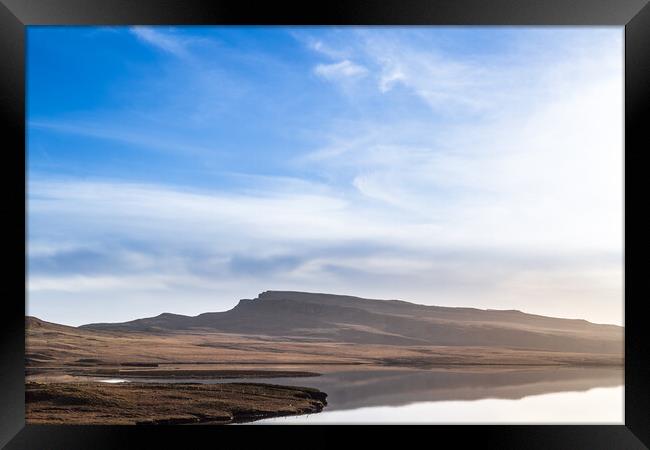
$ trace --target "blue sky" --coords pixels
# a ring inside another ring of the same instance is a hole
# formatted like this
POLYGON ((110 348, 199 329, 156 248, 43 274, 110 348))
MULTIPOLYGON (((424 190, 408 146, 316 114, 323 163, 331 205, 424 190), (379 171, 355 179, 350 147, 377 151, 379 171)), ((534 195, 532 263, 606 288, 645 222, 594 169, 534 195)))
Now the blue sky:
POLYGON ((229 309, 239 300, 269 289, 303 290, 409 300, 429 304, 507 309, 622 324, 622 48, 622 28, 380 27, 29 27, 27 60, 28 208, 28 314, 66 324, 125 320, 167 312, 190 314, 229 309))

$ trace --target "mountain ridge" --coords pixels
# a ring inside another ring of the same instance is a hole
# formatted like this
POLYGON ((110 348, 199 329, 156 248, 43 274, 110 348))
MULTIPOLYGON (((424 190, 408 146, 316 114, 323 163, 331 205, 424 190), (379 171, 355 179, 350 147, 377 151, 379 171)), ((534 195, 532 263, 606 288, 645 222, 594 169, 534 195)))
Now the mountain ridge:
POLYGON ((254 299, 241 299, 234 308, 221 312, 208 312, 193 316, 165 313, 153 317, 118 323, 98 323, 82 325, 81 329, 148 332, 174 332, 203 329, 226 333, 334 342, 399 345, 491 346, 561 351, 623 353, 623 328, 615 325, 595 324, 582 319, 568 319, 529 314, 516 310, 500 310, 422 305, 400 300, 380 300, 344 295, 290 291, 264 291, 254 299))

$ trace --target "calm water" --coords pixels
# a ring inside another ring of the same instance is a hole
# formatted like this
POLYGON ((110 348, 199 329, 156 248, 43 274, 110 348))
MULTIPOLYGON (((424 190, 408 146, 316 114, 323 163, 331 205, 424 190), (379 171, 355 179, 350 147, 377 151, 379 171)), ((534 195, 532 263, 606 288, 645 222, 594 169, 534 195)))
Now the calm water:
POLYGON ((516 400, 492 399, 461 401, 442 401, 416 402, 401 406, 379 406, 333 411, 326 410, 317 414, 274 418, 253 422, 257 424, 399 424, 417 423, 426 424, 553 424, 623 424, 623 386, 605 388, 596 388, 583 392, 566 392, 536 395, 516 400))
POLYGON ((394 369, 365 371, 355 370, 344 370, 306 378, 268 378, 213 380, 179 379, 138 379, 138 381, 222 383, 227 382, 254 382, 314 387, 328 393, 328 405, 322 413, 262 420, 255 424, 398 423, 482 423, 486 424, 509 423, 579 423, 623 424, 623 369, 549 368, 453 368, 429 370, 394 369))

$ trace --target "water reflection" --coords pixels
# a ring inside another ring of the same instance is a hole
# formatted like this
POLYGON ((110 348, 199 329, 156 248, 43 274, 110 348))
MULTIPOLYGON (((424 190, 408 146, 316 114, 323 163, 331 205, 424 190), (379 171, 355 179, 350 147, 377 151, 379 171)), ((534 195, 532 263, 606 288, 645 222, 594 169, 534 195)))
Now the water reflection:
MULTIPOLYGON (((623 369, 549 368, 484 368, 472 370, 464 369, 358 371, 329 373, 317 378, 282 380, 281 383, 316 387, 328 393, 328 406, 321 414, 265 420, 257 423, 505 423, 623 423, 623 369)), ((277 379, 266 382, 281 382, 277 379)))
POLYGON ((487 399, 467 401, 453 401, 419 402, 401 406, 378 406, 344 410, 327 410, 317 414, 281 417, 253 422, 257 424, 437 424, 623 424, 623 386, 605 388, 596 388, 583 392, 563 392, 530 396, 515 400, 507 399, 487 399))
POLYGON ((203 383, 246 382, 315 387, 328 394, 328 404, 323 412, 306 416, 267 419, 254 423, 267 424, 315 423, 598 423, 623 423, 623 368, 515 367, 511 366, 467 367, 453 367, 429 369, 335 370, 316 377, 282 378, 194 379, 131 379, 127 381, 185 383, 203 383))

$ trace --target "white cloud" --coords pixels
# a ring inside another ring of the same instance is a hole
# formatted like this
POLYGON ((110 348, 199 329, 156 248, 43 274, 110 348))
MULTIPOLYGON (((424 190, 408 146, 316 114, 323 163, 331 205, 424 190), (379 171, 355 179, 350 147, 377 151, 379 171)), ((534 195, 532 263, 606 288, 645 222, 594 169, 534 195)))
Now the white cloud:
POLYGON ((188 55, 186 47, 186 41, 168 32, 161 31, 158 28, 146 26, 136 26, 131 27, 131 31, 137 38, 146 43, 167 52, 180 57, 184 57, 188 55))
POLYGON ((348 54, 348 52, 340 48, 335 48, 325 43, 321 40, 315 39, 317 40, 309 40, 309 47, 313 50, 317 52, 327 56, 333 59, 340 59, 345 58, 348 54))
POLYGON ((383 49, 378 59, 381 69, 378 85, 379 90, 384 93, 388 92, 399 83, 412 90, 414 94, 420 97, 437 111, 448 111, 458 107, 471 110, 483 110, 486 106, 486 100, 495 93, 487 90, 489 86, 488 75, 482 66, 446 59, 434 54, 418 51, 409 52, 395 49, 393 54, 386 56, 387 50, 383 49))
POLYGON ((314 72, 318 75, 326 79, 334 81, 339 81, 349 79, 354 79, 363 77, 369 72, 363 65, 356 64, 349 60, 344 60, 337 63, 327 64, 319 64, 314 68, 314 72))
POLYGON ((382 93, 385 93, 391 90, 396 83, 401 82, 405 82, 406 76, 399 67, 393 67, 384 70, 384 71, 380 77, 379 84, 379 88, 382 93))
POLYGON ((147 291, 165 289, 167 284, 171 281, 168 275, 155 277, 111 276, 84 276, 74 275, 63 277, 53 277, 39 276, 29 280, 28 287, 32 293, 43 291, 72 292, 89 292, 107 290, 133 289, 135 286, 139 290, 147 291))

